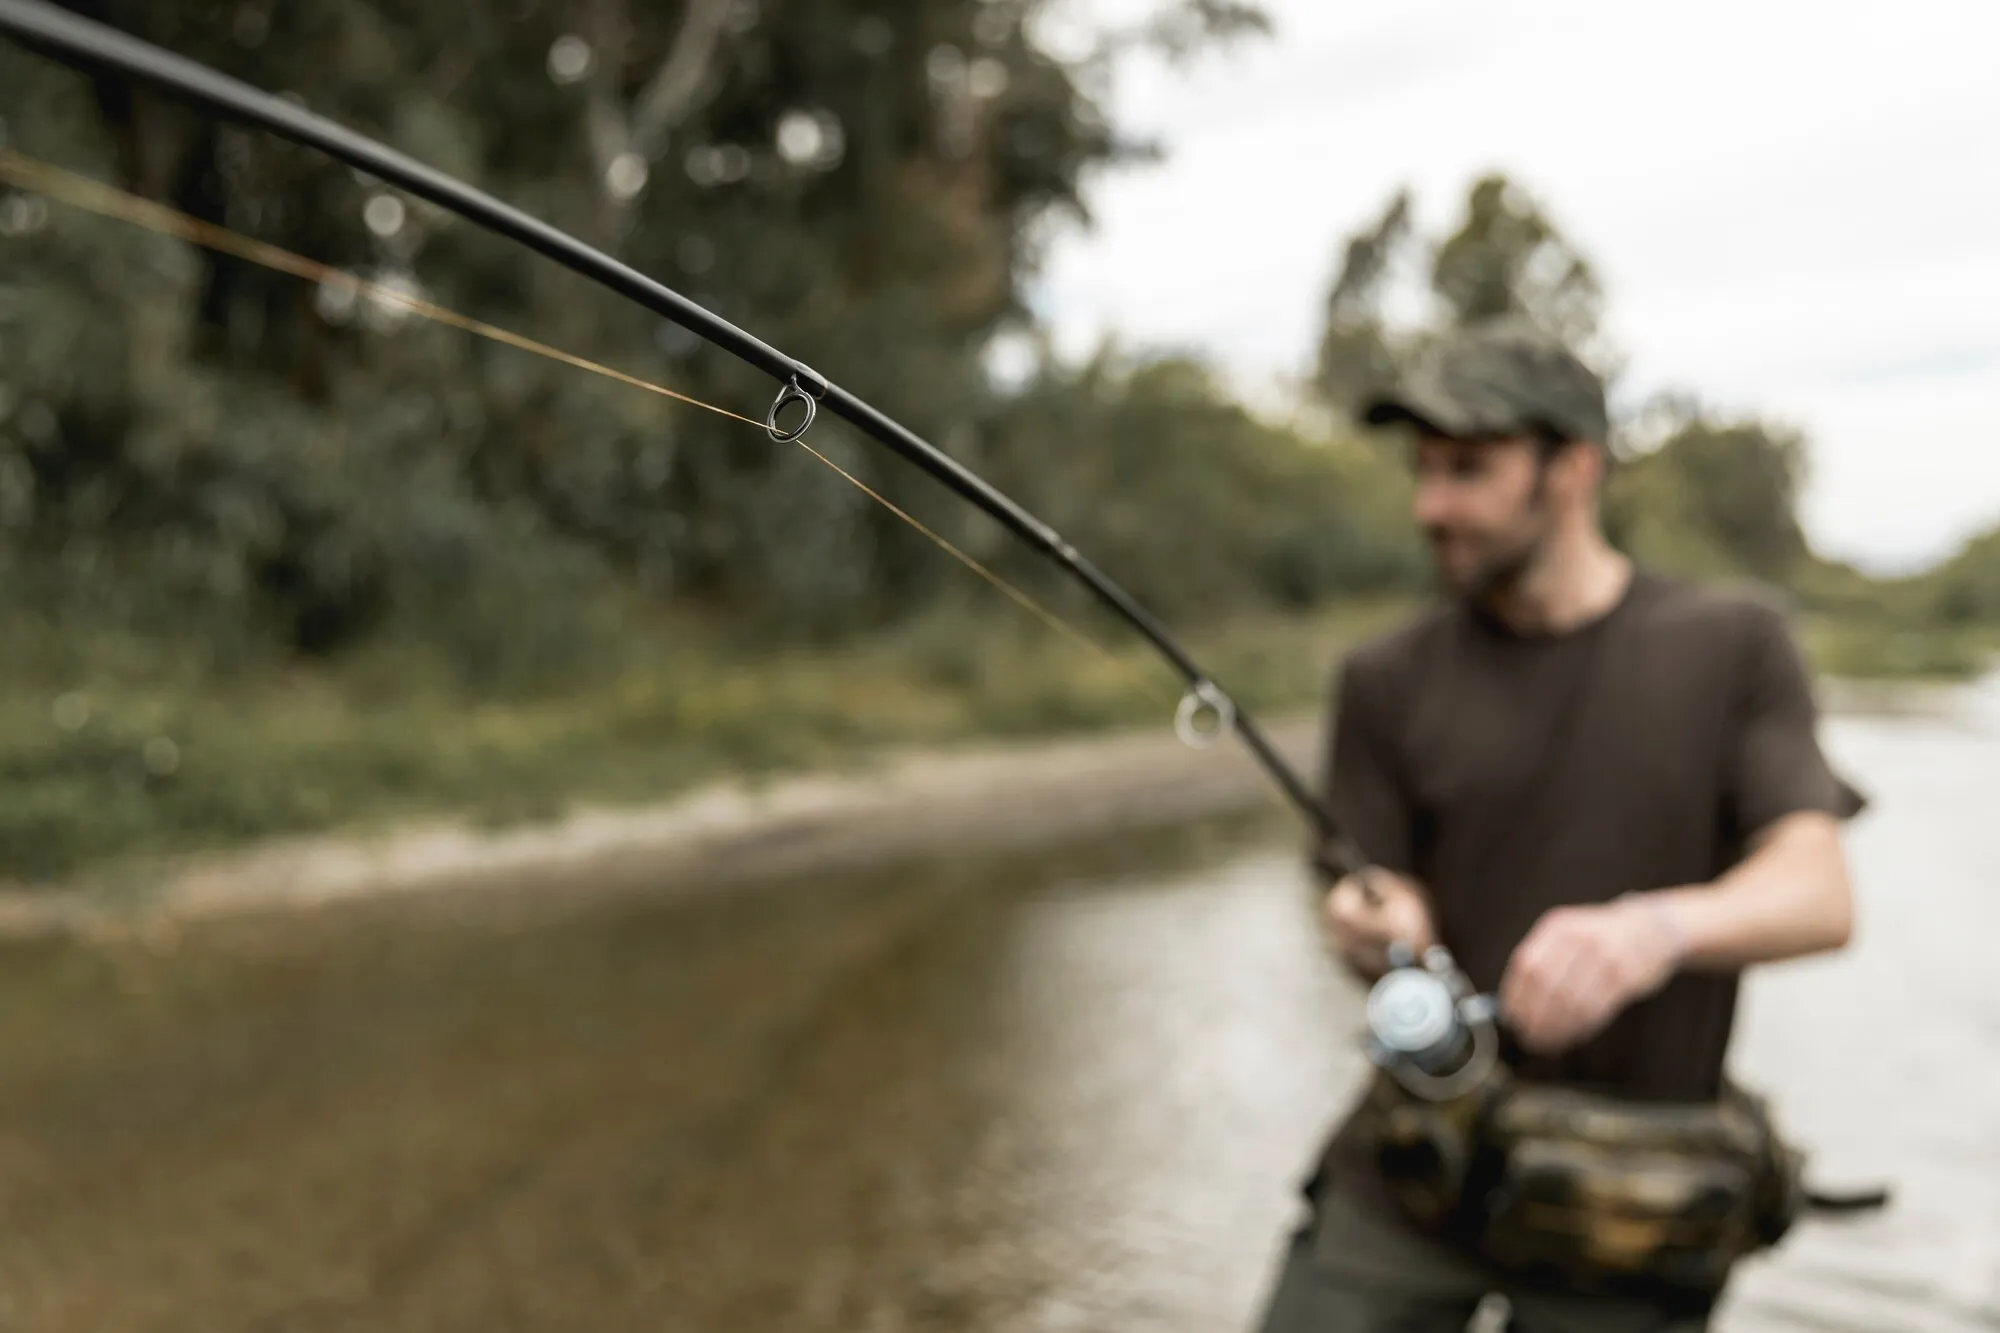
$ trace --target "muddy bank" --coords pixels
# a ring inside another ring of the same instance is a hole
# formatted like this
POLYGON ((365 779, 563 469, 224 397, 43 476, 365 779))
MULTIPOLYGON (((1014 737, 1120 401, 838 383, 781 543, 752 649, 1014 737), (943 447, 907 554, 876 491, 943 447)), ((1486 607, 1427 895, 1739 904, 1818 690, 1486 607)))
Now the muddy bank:
MULTIPOLYGON (((348 832, 294 839, 122 873, 68 888, 0 892, 0 935, 16 936, 206 918, 503 883, 512 888, 643 885, 654 891, 688 890, 814 871, 838 873, 863 864, 945 853, 975 856, 1058 845, 1074 839, 1219 815, 1283 800, 1241 746, 1228 739, 1199 750, 1184 746, 1169 727, 1102 736, 890 755, 845 771, 713 786, 651 808, 580 811, 560 821, 499 831, 440 820, 370 836, 348 832)), ((1310 773, 1320 741, 1318 719, 1305 717, 1269 725, 1273 745, 1310 773)))

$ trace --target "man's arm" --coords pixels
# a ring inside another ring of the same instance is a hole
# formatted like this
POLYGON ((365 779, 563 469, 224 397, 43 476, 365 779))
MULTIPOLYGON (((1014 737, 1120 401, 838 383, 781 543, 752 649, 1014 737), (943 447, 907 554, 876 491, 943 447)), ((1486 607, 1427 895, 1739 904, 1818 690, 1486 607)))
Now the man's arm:
POLYGON ((1710 884, 1680 887, 1633 896, 1633 905, 1660 913, 1657 924, 1670 938, 1676 969, 1731 970, 1842 949, 1851 941, 1854 915, 1852 886, 1835 814, 1809 810, 1783 815, 1760 835, 1750 856, 1710 884))
POLYGON ((1817 713, 1805 665, 1781 617, 1761 606, 1748 612, 1726 796, 1737 827, 1754 830, 1746 857, 1710 883, 1626 895, 1611 904, 1558 908, 1539 920, 1512 957, 1501 987, 1501 1005, 1528 1050, 1553 1053, 1590 1038, 1628 1005, 1656 991, 1681 969, 1729 970, 1842 948, 1853 929, 1853 894, 1839 835, 1839 823, 1865 808, 1864 798, 1830 769, 1817 741, 1817 713))
POLYGON ((1709 884, 1669 889, 1654 895, 1679 937, 1680 967, 1733 969, 1840 949, 1850 941, 1853 927, 1853 892, 1840 837, 1840 823, 1865 807, 1864 798, 1831 770, 1817 739, 1818 714, 1807 666, 1781 615, 1757 606, 1746 625, 1728 796, 1737 827, 1754 831, 1744 860, 1709 884))

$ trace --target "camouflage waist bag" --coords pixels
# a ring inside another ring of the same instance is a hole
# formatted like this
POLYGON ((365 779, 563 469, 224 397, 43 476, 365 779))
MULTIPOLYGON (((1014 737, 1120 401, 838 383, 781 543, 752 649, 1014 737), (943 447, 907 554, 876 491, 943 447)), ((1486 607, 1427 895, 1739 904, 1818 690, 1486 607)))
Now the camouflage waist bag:
POLYGON ((1378 1077, 1361 1107, 1363 1134, 1373 1143, 1384 1178, 1408 1215, 1429 1230, 1457 1238, 1495 1266, 1529 1276, 1549 1277, 1578 1290, 1718 1291, 1738 1259, 1778 1243, 1801 1213, 1803 1158, 1780 1139, 1764 1101, 1734 1086, 1716 1103, 1697 1106, 1650 1106, 1510 1079, 1503 1072, 1455 1100, 1427 1103, 1385 1076, 1378 1077))

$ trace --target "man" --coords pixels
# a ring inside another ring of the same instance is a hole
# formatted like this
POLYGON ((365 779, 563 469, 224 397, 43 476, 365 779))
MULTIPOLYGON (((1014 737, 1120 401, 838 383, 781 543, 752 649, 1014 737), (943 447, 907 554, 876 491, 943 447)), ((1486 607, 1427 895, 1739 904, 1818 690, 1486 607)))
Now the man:
MULTIPOLYGON (((1498 998, 1510 1064, 1519 1076, 1649 1102, 1712 1102, 1722 1085, 1741 968, 1844 947, 1853 912, 1838 828, 1863 800, 1831 771, 1815 738, 1816 712, 1806 672, 1779 611, 1749 592, 1702 588, 1638 569, 1607 542, 1597 514, 1608 426, 1603 383, 1568 351, 1517 323, 1495 323, 1448 340, 1398 392, 1366 407, 1367 423, 1409 427, 1415 447, 1415 511, 1449 595, 1440 606, 1347 657, 1334 702, 1326 781, 1330 808, 1373 866, 1330 886, 1324 921, 1338 954, 1363 982, 1382 975, 1390 942, 1447 947, 1478 989, 1498 998)), ((1268 1333, 1460 1330, 1489 1293, 1505 1295, 1519 1331, 1703 1329, 1707 1310, 1516 1284, 1457 1246, 1421 1233, 1395 1211, 1353 1115, 1336 1131, 1308 1193, 1314 1215, 1295 1237, 1263 1319, 1268 1333)))

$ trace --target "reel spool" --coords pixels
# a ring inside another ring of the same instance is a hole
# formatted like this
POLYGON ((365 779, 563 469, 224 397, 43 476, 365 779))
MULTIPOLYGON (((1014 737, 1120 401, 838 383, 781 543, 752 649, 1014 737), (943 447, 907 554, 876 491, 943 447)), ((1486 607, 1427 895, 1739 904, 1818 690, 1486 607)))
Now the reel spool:
POLYGON ((1415 1096, 1431 1101, 1454 1100, 1484 1081, 1498 1064, 1499 1042, 1494 999, 1476 992, 1442 945, 1426 950, 1421 966, 1408 948, 1398 944, 1390 948, 1390 970, 1372 986, 1367 1003, 1369 1058, 1415 1096))

